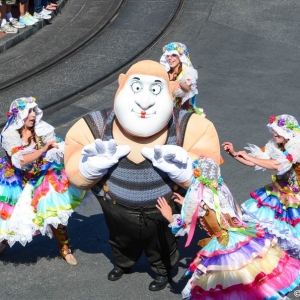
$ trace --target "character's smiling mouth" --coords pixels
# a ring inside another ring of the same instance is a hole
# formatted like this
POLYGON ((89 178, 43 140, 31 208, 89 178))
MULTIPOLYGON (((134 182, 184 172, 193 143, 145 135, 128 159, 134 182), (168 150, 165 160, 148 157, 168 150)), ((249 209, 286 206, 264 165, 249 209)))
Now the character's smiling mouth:
POLYGON ((147 118, 151 117, 157 113, 154 111, 149 111, 149 112, 141 110, 140 111, 136 111, 133 109, 132 108, 132 112, 140 118, 147 118))

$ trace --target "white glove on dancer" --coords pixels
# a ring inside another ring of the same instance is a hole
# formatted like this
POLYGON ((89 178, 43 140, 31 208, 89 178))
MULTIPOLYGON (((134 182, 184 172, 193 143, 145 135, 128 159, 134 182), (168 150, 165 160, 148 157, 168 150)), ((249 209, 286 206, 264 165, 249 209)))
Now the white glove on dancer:
POLYGON ((99 139, 96 139, 95 142, 85 146, 80 153, 84 155, 80 163, 79 167, 80 171, 84 177, 91 180, 98 179, 104 176, 107 172, 109 168, 118 163, 120 158, 127 155, 130 151, 130 147, 126 145, 122 146, 117 146, 116 141, 112 139, 109 141, 103 141, 99 139))
POLYGON ((187 181, 191 179, 193 172, 192 161, 188 155, 187 151, 181 147, 173 145, 165 145, 161 146, 155 146, 154 149, 145 147, 141 151, 143 156, 152 161, 152 165, 163 171, 167 173, 171 180, 177 183, 182 183, 187 181))

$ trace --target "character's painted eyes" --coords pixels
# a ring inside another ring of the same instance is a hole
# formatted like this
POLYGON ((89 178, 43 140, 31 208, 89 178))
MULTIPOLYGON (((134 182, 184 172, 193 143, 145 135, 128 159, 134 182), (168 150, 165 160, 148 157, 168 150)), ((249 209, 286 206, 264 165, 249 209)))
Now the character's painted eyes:
POLYGON ((154 95, 158 95, 161 91, 162 88, 161 85, 156 83, 157 84, 154 84, 150 86, 150 90, 154 95))
POLYGON ((131 86, 132 89, 134 93, 137 93, 141 91, 143 87, 141 83, 136 81, 137 82, 133 82, 131 86))

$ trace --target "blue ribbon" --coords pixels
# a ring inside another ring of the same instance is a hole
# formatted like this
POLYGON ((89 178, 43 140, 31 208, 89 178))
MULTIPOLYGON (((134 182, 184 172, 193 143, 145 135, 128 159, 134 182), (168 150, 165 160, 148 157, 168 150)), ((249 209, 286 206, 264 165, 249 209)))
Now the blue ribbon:
MULTIPOLYGON (((6 124, 5 129, 4 127, 3 132, 9 127, 15 116, 13 113, 9 118, 7 123, 6 124)), ((2 137, 3 139, 2 134, 0 140, 2 144, 2 137)))
POLYGON ((191 99, 192 104, 195 109, 197 106, 197 98, 195 94, 191 99))

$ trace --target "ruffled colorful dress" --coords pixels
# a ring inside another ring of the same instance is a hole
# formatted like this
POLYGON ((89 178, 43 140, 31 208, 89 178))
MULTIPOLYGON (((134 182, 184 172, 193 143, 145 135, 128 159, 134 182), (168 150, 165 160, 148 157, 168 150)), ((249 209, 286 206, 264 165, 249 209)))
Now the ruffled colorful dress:
POLYGON ((182 292, 182 298, 210 300, 239 300, 280 299, 295 288, 300 282, 300 261, 292 258, 276 245, 277 238, 254 226, 248 225, 241 220, 238 214, 234 200, 229 190, 218 174, 219 167, 210 159, 200 160, 194 162, 195 170, 195 176, 184 200, 181 215, 174 215, 174 222, 169 225, 176 235, 188 234, 187 245, 191 242, 196 223, 207 232, 210 238, 200 241, 199 245, 203 247, 197 254, 186 274, 193 274, 182 292), (219 180, 213 179, 219 177, 219 180))
MULTIPOLYGON (((251 192, 251 198, 242 205, 242 209, 244 214, 243 219, 247 221, 256 222, 268 232, 278 237, 280 247, 288 252, 292 256, 299 259, 300 257, 300 164, 300 138, 299 136, 288 141, 284 148, 280 149, 274 141, 269 141, 263 149, 251 144, 247 149, 251 151, 250 155, 260 158, 267 159, 272 159, 276 160, 280 167, 277 175, 272 175, 272 183, 251 192)), ((256 169, 263 169, 257 165, 256 169)))
POLYGON ((40 158, 23 168, 20 164, 23 155, 31 153, 42 147, 48 141, 56 139, 53 126, 41 121, 36 129, 35 127, 36 132, 43 131, 44 135, 39 136, 36 143, 33 142, 29 145, 25 145, 17 131, 8 129, 2 133, 2 145, 8 156, 0 159, 0 173, 1 177, 0 186, 0 242, 6 239, 11 247, 15 242, 19 242, 23 245, 32 240, 32 236, 39 232, 44 235, 53 236, 51 226, 57 228, 59 224, 67 225, 68 219, 76 207, 78 207, 85 195, 85 192, 74 187, 70 184, 66 176, 63 161, 63 142, 58 143, 59 148, 52 148, 40 158))

